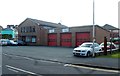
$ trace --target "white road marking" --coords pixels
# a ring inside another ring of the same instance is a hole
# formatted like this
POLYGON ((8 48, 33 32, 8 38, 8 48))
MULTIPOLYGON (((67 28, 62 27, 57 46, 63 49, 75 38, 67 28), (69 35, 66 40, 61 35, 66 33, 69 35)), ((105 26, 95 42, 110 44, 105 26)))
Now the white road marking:
POLYGON ((70 66, 70 64, 66 64, 63 66, 70 66))
POLYGON ((68 66, 73 67, 82 68, 86 69, 95 70, 101 71, 110 72, 119 73, 119 71, 112 70, 108 70, 104 69, 94 68, 82 66, 78 66, 69 64, 65 64, 64 66, 68 66))
POLYGON ((5 66, 8 68, 13 69, 19 71, 30 74, 37 75, 37 74, 29 71, 18 68, 8 65, 5 66))
POLYGON ((8 70, 18 73, 18 71, 10 68, 8 68, 8 70))
POLYGON ((55 62, 45 60, 39 60, 40 62, 49 63, 57 63, 55 62))
POLYGON ((34 59, 27 57, 23 57, 24 59, 31 60, 33 61, 34 59))

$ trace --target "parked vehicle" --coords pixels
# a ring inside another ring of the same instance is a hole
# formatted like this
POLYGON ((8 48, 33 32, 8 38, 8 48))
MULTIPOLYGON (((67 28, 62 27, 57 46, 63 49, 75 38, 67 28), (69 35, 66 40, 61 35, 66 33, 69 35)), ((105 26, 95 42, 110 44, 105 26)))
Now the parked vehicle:
POLYGON ((19 43, 12 41, 14 40, 7 40, 7 45, 17 45, 19 43))
POLYGON ((0 39, 0 45, 7 45, 7 43, 8 39, 0 39))
POLYGON ((20 40, 15 41, 19 44, 16 45, 26 45, 26 43, 25 42, 21 40, 20 40))
MULTIPOLYGON (((110 51, 110 48, 113 50, 117 49, 117 47, 113 42, 111 43, 112 42, 107 42, 107 51, 110 51)), ((100 46, 102 49, 103 51, 104 49, 104 42, 100 44, 100 46)))
MULTIPOLYGON (((91 42, 86 42, 84 43, 78 47, 76 48, 74 48, 73 52, 74 56, 88 56, 88 57, 92 55, 93 53, 93 43, 91 42)), ((94 43, 94 53, 100 53, 102 50, 98 43, 94 43)))

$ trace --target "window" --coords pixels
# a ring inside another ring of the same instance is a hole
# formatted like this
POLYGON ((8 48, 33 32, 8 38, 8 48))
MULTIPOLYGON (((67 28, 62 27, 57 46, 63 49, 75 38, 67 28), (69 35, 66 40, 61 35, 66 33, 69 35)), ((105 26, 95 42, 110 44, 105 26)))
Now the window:
POLYGON ((23 28, 21 26, 21 34, 23 32, 23 28))
POLYGON ((23 32, 26 32, 26 29, 27 28, 23 27, 23 32))
POLYGON ((24 27, 21 27, 21 33, 25 32, 24 31, 24 27))
POLYGON ((69 32, 69 28, 65 28, 61 30, 63 31, 61 32, 69 32))
POLYGON ((36 36, 33 36, 32 38, 32 42, 36 42, 36 36))
POLYGON ((30 42, 30 37, 28 36, 26 36, 26 42, 30 42))
POLYGON ((35 32, 35 27, 33 27, 32 30, 32 32, 35 32))
POLYGON ((30 32, 32 32, 32 27, 30 25, 30 32))
POLYGON ((49 32, 50 33, 54 33, 56 31, 54 29, 50 29, 49 32))
POLYGON ((100 44, 94 43, 94 47, 98 47, 99 45, 100 44))
POLYGON ((31 32, 35 32, 35 30, 36 32, 35 27, 29 26, 27 27, 21 27, 21 33, 31 32))
POLYGON ((28 27, 25 27, 26 32, 28 32, 28 27))

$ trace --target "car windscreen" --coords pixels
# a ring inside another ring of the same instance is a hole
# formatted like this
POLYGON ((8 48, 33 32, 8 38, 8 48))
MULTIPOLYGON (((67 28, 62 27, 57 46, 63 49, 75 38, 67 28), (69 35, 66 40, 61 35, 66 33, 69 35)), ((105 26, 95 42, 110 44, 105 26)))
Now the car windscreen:
POLYGON ((93 45, 91 44, 83 44, 79 47, 91 47, 93 45))

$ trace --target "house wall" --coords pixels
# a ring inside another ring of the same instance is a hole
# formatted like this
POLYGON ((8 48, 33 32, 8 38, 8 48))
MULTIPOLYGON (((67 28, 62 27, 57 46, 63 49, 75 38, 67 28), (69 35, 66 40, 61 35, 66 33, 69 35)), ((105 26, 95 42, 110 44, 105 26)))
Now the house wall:
POLYGON ((19 35, 18 33, 19 39, 22 39, 23 36, 26 36, 24 37, 28 36, 33 37, 31 36, 36 36, 36 42, 30 42, 27 44, 32 45, 46 45, 46 40, 45 42, 46 38, 45 36, 46 36, 45 32, 46 33, 45 29, 41 27, 38 25, 37 25, 31 21, 30 20, 26 20, 17 27, 19 27, 18 30, 19 35), (30 26, 33 28, 35 28, 35 32, 21 32, 21 28, 27 27, 31 27, 30 26))
POLYGON ((97 26, 95 32, 97 33, 95 34, 96 42, 100 43, 99 44, 103 42, 104 42, 104 37, 107 37, 107 41, 111 40, 110 39, 110 32, 102 28, 98 27, 97 26))

